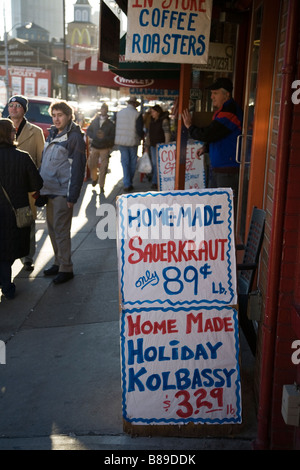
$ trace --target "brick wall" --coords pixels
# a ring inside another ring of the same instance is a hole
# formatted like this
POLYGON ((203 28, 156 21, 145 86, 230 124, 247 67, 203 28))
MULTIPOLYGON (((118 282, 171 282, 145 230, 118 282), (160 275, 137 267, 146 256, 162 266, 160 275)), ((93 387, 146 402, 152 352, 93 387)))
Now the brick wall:
MULTIPOLYGON (((291 124, 291 141, 286 156, 288 160, 288 178, 286 192, 286 203, 284 217, 282 252, 277 254, 281 259, 280 285, 279 286, 274 369, 272 411, 270 426, 270 449, 295 449, 297 428, 285 424, 281 414, 282 390, 284 384, 294 383, 296 379, 296 366, 292 364, 291 357, 292 352, 291 345, 296 336, 291 324, 291 318, 292 306, 295 301, 296 275, 299 268, 299 239, 298 235, 300 230, 300 104, 293 107, 293 118, 291 124)), ((268 264, 268 254, 272 235, 271 230, 272 215, 274 196, 275 168, 277 152, 278 129, 280 125, 279 118, 280 110, 284 103, 280 103, 282 78, 282 70, 285 47, 288 1, 284 0, 282 4, 281 21, 279 34, 278 53, 275 68, 272 124, 268 154, 268 161, 265 196, 265 208, 267 213, 264 242, 261 255, 260 286, 265 300, 267 294, 268 264)), ((259 370, 261 354, 261 342, 258 343, 256 389, 259 394, 259 370)), ((300 78, 300 61, 295 72, 295 80, 300 78)), ((300 44, 298 40, 298 57, 300 54, 300 44)), ((291 99, 292 89, 290 95, 286 98, 291 99)))

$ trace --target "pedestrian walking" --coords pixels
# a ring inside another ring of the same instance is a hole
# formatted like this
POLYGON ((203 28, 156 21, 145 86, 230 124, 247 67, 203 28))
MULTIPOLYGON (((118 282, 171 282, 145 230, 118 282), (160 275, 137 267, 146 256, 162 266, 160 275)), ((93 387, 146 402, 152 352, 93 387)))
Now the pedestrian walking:
POLYGON ((120 110, 116 116, 116 126, 115 143, 119 148, 121 155, 121 161, 123 172, 123 176, 124 192, 129 192, 133 190, 133 178, 136 170, 138 145, 139 145, 141 138, 137 132, 136 122, 139 115, 137 108, 140 104, 136 97, 131 97, 127 103, 127 107, 120 110))
POLYGON ((73 278, 73 264, 71 258, 71 225, 73 213, 73 207, 79 197, 85 174, 86 158, 86 148, 83 133, 80 128, 74 121, 73 109, 67 102, 61 100, 52 103, 49 109, 49 113, 52 117, 53 121, 43 152, 40 172, 44 182, 40 194, 47 201, 46 208, 46 217, 49 234, 54 252, 54 264, 43 272, 45 276, 57 276, 53 279, 54 284, 60 284, 68 281, 73 278))
POLYGON ((12 280, 12 265, 16 259, 26 256, 29 252, 30 240, 30 226, 22 228, 17 228, 16 217, 13 208, 16 209, 28 206, 28 193, 32 193, 38 191, 42 187, 43 181, 33 161, 30 157, 28 153, 17 149, 17 145, 15 140, 16 130, 12 120, 8 119, 0 119, 0 222, 0 284, 3 296, 7 299, 13 299, 15 296, 16 287, 12 280))
POLYGON ((92 180, 92 185, 95 187, 99 180, 100 188, 100 193, 104 193, 105 181, 109 163, 110 153, 114 145, 115 133, 115 124, 110 119, 108 115, 108 107, 106 103, 103 103, 100 109, 100 111, 93 119, 86 132, 87 136, 91 139, 91 148, 88 163, 92 180), (98 173, 98 167, 99 169, 99 176, 98 173))
MULTIPOLYGON (((22 95, 14 95, 9 100, 8 105, 9 117, 13 122, 16 132, 17 148, 28 152, 38 169, 40 168, 41 159, 45 141, 42 129, 26 120, 26 113, 28 109, 28 98, 22 95)), ((22 261, 25 271, 30 271, 34 270, 33 261, 36 249, 36 242, 35 237, 36 227, 35 220, 37 216, 37 211, 34 198, 33 199, 29 193, 29 200, 34 219, 31 225, 30 236, 30 246, 28 254, 20 260, 22 261)))
POLYGON ((152 184, 151 189, 157 189, 158 185, 157 164, 156 148, 157 144, 169 143, 171 138, 170 126, 170 122, 168 112, 163 110, 160 105, 155 104, 150 110, 151 114, 151 118, 149 126, 149 136, 151 157, 152 167, 152 184))

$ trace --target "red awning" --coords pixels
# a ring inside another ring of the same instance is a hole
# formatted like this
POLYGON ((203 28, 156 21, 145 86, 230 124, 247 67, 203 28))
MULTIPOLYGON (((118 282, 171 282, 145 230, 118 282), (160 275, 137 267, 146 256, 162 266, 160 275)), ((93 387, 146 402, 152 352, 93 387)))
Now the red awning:
POLYGON ((71 68, 68 69, 68 82, 79 85, 86 85, 104 87, 116 89, 119 89, 119 85, 114 81, 115 74, 109 70, 108 65, 98 60, 97 54, 90 57, 77 63, 71 68))
MULTIPOLYGON (((179 90, 179 80, 177 76, 173 78, 151 78, 147 79, 135 78, 129 79, 118 75, 109 70, 109 66, 98 60, 98 55, 94 55, 73 65, 73 68, 68 68, 68 82, 79 85, 88 85, 118 89, 122 87, 134 89, 134 94, 146 93, 148 88, 148 90, 154 89, 179 90)), ((134 69, 132 72, 134 78, 134 69)))

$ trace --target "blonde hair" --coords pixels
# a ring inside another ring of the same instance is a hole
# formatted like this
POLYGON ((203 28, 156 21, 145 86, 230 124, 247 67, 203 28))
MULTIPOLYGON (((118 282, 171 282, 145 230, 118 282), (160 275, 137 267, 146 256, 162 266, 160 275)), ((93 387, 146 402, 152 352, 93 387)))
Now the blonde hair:
POLYGON ((15 135, 13 139, 12 137, 12 133, 14 129, 14 125, 12 121, 8 118, 1 118, 0 121, 0 144, 3 144, 12 145, 16 146, 17 144, 15 140, 15 135))

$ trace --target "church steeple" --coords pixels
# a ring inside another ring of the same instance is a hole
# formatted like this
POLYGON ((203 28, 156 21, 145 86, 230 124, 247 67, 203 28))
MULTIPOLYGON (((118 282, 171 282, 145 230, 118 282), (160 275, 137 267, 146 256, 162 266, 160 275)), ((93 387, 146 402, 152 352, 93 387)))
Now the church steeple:
POLYGON ((77 22, 82 22, 87 23, 91 22, 91 10, 92 8, 88 0, 77 0, 75 5, 74 6, 74 21, 77 22))

